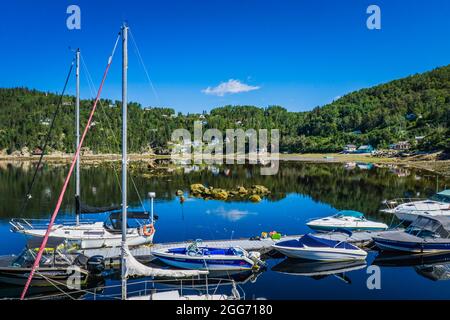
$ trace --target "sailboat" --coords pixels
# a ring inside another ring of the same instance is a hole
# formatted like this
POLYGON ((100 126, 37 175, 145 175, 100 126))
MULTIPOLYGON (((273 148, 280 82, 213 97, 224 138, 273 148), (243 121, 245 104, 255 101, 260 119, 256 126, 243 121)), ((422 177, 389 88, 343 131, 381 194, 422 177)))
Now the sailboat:
MULTIPOLYGON (((122 237, 121 233, 122 229, 120 210, 122 206, 102 207, 91 207, 80 202, 80 158, 78 153, 76 161, 75 172, 76 191, 75 196, 76 221, 58 223, 52 226, 50 231, 49 238, 62 239, 77 242, 81 249, 88 249, 106 247, 117 247, 121 245, 122 237), (108 218, 104 221, 92 221, 80 222, 80 213, 109 213, 108 218)), ((154 223, 155 218, 152 211, 150 215, 146 212, 133 212, 130 216, 133 220, 133 225, 128 225, 125 230, 128 243, 131 246, 137 246, 152 243, 155 232, 154 223)), ((48 224, 36 223, 32 220, 26 219, 13 219, 9 222, 12 226, 11 230, 28 236, 37 237, 43 237, 46 235, 48 224)), ((78 149, 80 142, 80 88, 79 82, 80 68, 80 50, 76 50, 76 148, 78 149)), ((152 210, 153 208, 153 198, 151 198, 152 202, 152 210)))

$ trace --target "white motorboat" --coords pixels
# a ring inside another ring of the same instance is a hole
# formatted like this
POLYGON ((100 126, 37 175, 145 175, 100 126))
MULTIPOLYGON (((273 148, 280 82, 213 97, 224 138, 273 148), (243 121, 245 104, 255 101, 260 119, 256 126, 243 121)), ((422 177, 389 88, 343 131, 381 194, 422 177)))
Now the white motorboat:
MULTIPOLYGON (((77 224, 71 223, 54 224, 50 231, 49 238, 66 240, 76 242, 80 245, 81 249, 86 249, 106 247, 117 247, 121 245, 122 238, 121 229, 121 212, 114 212, 109 214, 108 219, 104 222, 82 222, 77 224)), ((130 212, 129 217, 133 223, 127 223, 127 241, 130 246, 137 246, 152 243, 155 231, 149 215, 143 212, 130 212)), ((33 224, 33 220, 17 219, 11 219, 12 231, 35 237, 44 237, 47 231, 47 225, 33 224)))
POLYGON ((248 252, 239 247, 217 248, 213 248, 199 245, 201 241, 198 240, 186 247, 181 247, 165 248, 152 251, 152 255, 158 258, 168 265, 175 267, 184 269, 205 270, 248 270, 256 268, 262 263, 260 260, 260 254, 256 252, 248 252))
POLYGON ((339 212, 335 215, 323 218, 312 220, 307 222, 307 226, 315 230, 320 231, 330 231, 338 229, 347 229, 352 231, 357 230, 363 230, 378 231, 387 230, 388 226, 383 223, 367 220, 364 216, 364 214, 356 211, 345 210, 339 212))
POLYGON ((380 250, 420 253, 435 253, 450 252, 450 217, 436 217, 419 215, 409 226, 408 228, 403 231, 381 233, 373 237, 373 240, 380 250))
POLYGON ((364 260, 368 253, 355 246, 344 241, 336 241, 323 238, 311 234, 307 234, 296 240, 290 240, 278 242, 271 247, 290 258, 304 259, 308 260, 325 261, 335 261, 358 260, 364 260))
POLYGON ((430 216, 450 216, 450 190, 444 190, 434 195, 428 199, 397 199, 385 201, 387 208, 380 211, 387 213, 395 214, 400 221, 413 222, 419 215, 430 216))

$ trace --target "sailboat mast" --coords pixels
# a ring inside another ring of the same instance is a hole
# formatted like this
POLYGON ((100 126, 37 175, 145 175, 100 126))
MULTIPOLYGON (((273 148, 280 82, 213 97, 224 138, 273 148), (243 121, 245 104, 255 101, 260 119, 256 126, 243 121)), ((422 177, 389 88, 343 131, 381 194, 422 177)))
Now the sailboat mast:
POLYGON ((126 276, 126 268, 125 253, 127 230, 127 79, 128 57, 127 45, 128 43, 128 28, 125 24, 122 28, 122 59, 123 57, 122 66, 122 234, 121 267, 122 289, 122 299, 126 301, 127 294, 127 290, 126 286, 127 282, 126 276))
MULTIPOLYGON (((80 73, 80 49, 77 49, 76 54, 76 112, 75 118, 76 136, 76 150, 78 149, 80 141, 80 81, 79 77, 80 73)), ((75 203, 76 211, 76 224, 79 225, 80 221, 80 158, 79 153, 76 160, 76 165, 75 169, 76 175, 76 180, 75 178, 76 184, 75 197, 76 205, 75 203)))

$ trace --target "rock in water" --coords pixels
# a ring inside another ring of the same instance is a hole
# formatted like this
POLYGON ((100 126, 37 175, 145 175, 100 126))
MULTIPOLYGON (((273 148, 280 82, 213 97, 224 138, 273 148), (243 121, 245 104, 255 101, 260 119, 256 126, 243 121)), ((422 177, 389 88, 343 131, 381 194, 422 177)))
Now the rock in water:
POLYGON ((249 198, 250 201, 253 202, 260 202, 262 200, 260 196, 258 195, 251 195, 249 198))

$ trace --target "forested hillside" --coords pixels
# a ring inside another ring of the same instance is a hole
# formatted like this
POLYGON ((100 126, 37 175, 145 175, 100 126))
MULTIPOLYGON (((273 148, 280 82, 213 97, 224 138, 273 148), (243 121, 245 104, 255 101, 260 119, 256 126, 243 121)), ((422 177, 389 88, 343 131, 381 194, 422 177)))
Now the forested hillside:
MULTIPOLYGON (((280 106, 270 106, 266 108, 251 106, 224 106, 203 114, 176 114, 172 108, 144 108, 135 102, 129 105, 129 147, 132 152, 144 152, 150 148, 158 152, 168 152, 167 143, 173 130, 179 128, 193 129, 194 120, 204 121, 204 128, 216 128, 224 132, 227 128, 280 129, 282 139, 280 149, 285 152, 329 152, 340 151, 345 144, 370 144, 378 148, 383 148, 400 140, 409 140, 416 149, 425 151, 438 150, 450 150, 450 65, 429 72, 412 76, 348 94, 330 104, 305 112, 291 112, 280 106), (417 142, 416 137, 426 137, 417 142)), ((25 147, 32 150, 40 146, 43 137, 48 131, 51 118, 59 100, 58 95, 24 88, 0 88, 0 150, 10 153, 25 147)), ((119 101, 102 100, 96 115, 85 145, 95 152, 118 152, 120 148, 121 109, 119 101)), ((53 151, 72 152, 74 143, 74 97, 66 96, 55 126, 50 146, 53 151)), ((93 100, 83 100, 81 104, 82 116, 82 123, 85 123, 93 100)))

